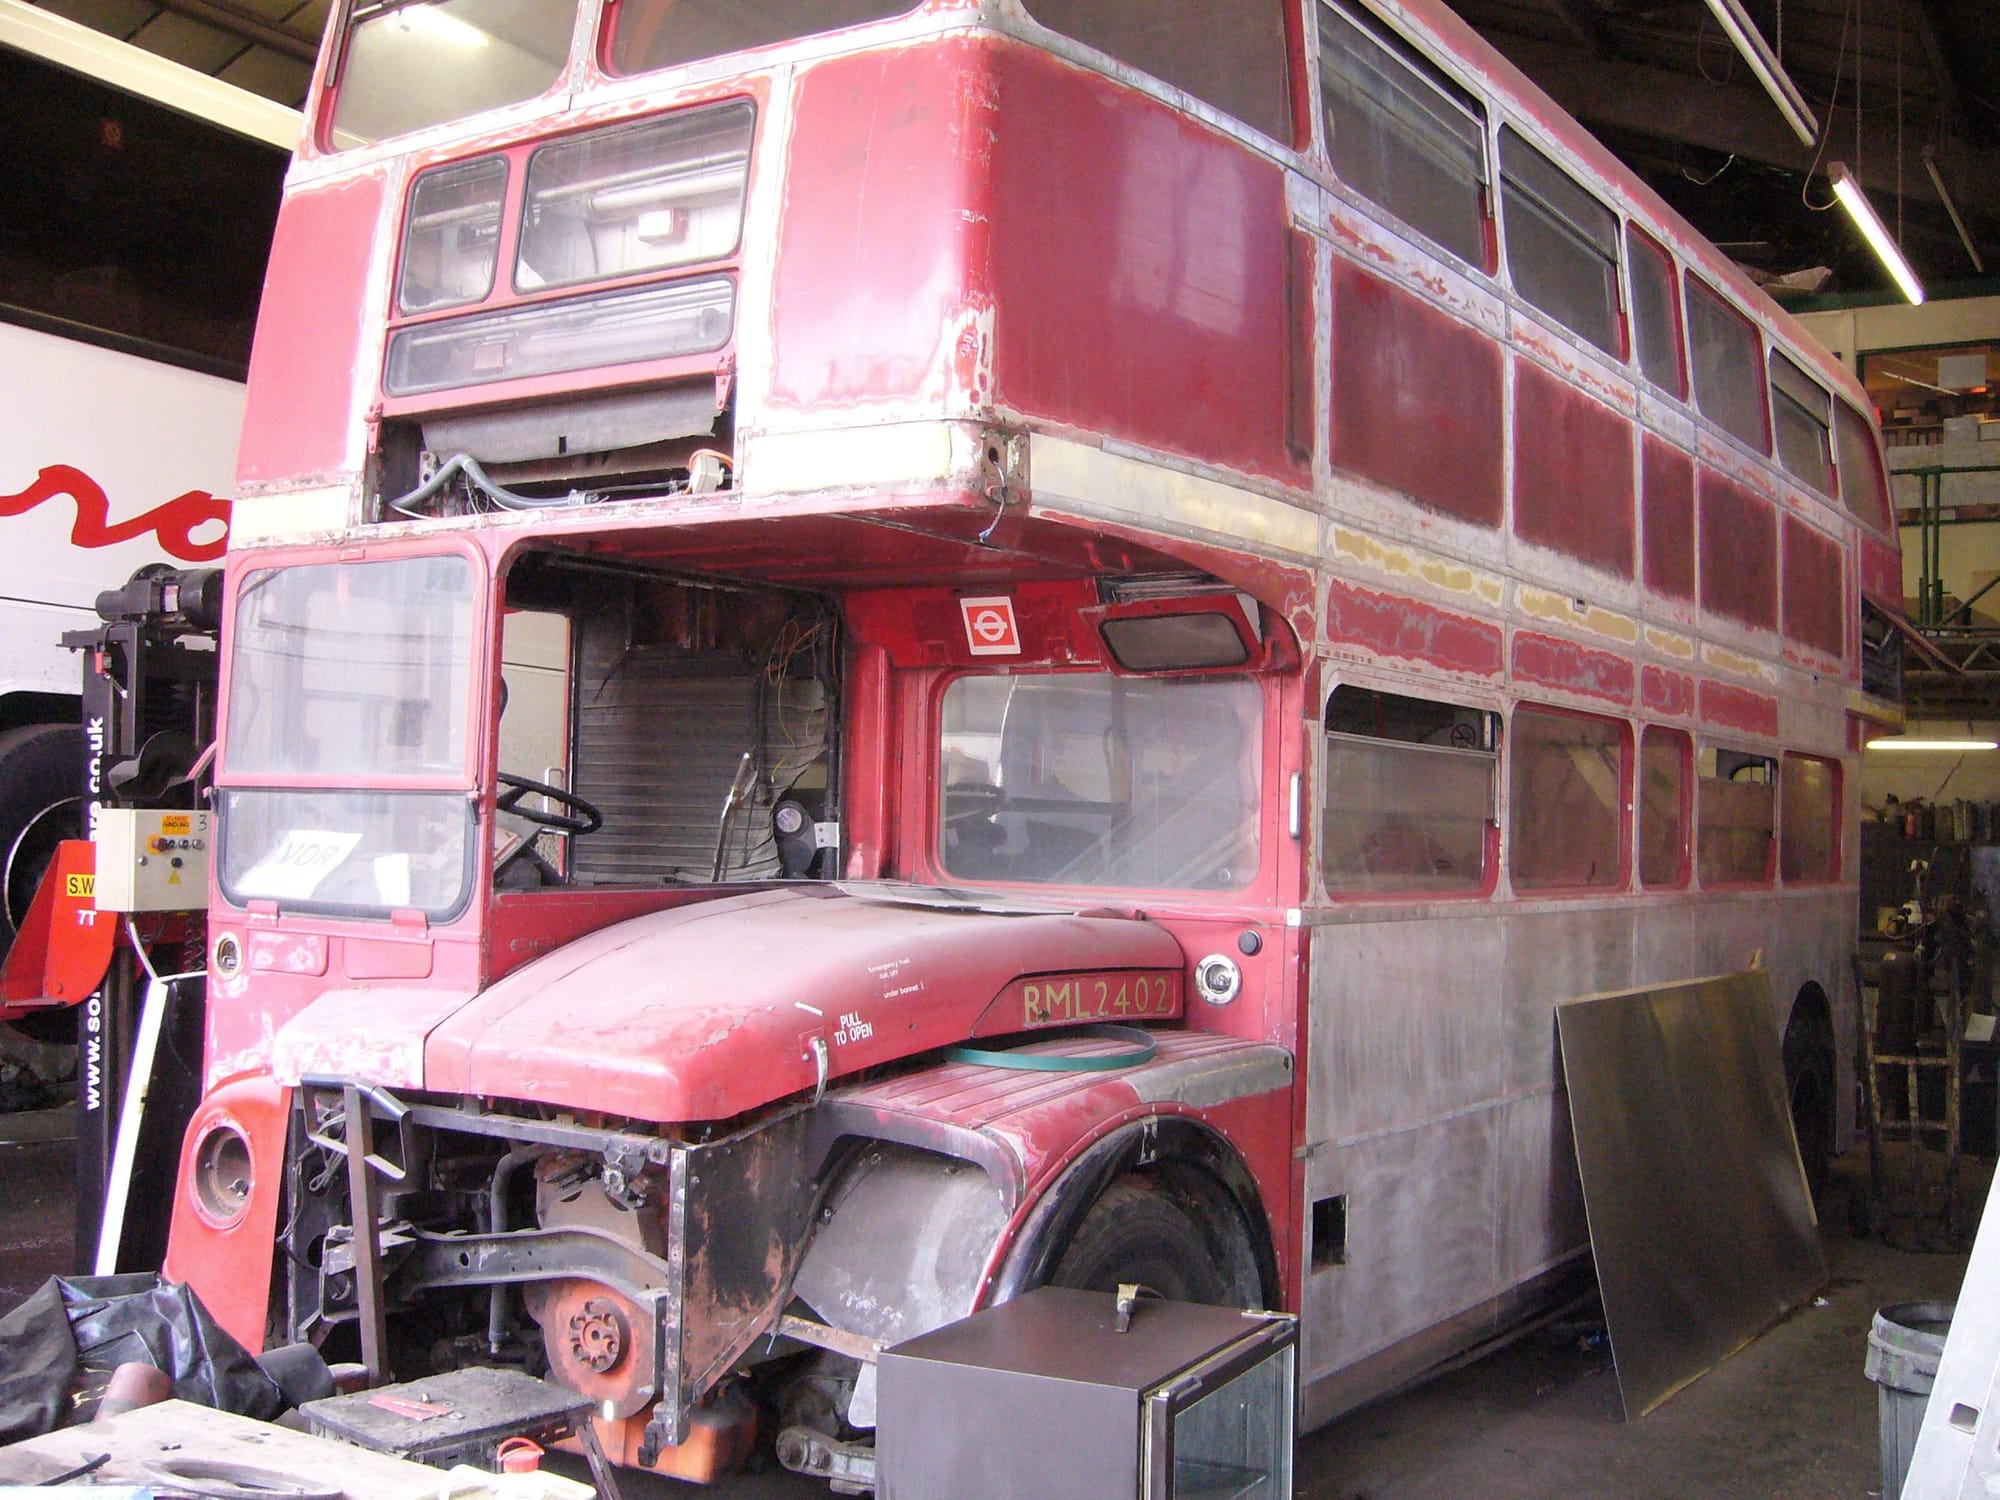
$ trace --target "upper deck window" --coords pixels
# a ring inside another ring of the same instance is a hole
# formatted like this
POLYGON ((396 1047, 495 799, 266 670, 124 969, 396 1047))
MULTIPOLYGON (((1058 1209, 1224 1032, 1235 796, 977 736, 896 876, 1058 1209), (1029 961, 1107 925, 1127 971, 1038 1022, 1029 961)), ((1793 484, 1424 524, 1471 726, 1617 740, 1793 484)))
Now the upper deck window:
POLYGON ((616 11, 607 51, 607 67, 616 74, 638 74, 897 16, 914 8, 910 0, 717 0, 622 0, 616 11))
POLYGON ((515 0, 408 0, 404 3, 357 3, 346 23, 334 88, 331 145, 347 147, 390 137, 528 99, 547 91, 564 71, 576 16, 574 5, 522 4, 515 0))
POLYGON ((1516 290, 1529 302, 1563 326, 1617 359, 1624 356, 1618 288, 1618 222, 1616 216, 1581 188, 1564 171, 1507 127, 1500 134, 1501 171, 1505 201, 1505 242, 1509 273, 1516 290))
POLYGON ((1477 101, 1425 61, 1377 37, 1340 10, 1323 3, 1319 6, 1321 87, 1331 165, 1341 180, 1440 246, 1477 267, 1487 265, 1484 113, 1477 101))
POLYGON ((1685 283, 1696 403, 1701 413, 1755 450, 1768 451, 1758 337, 1755 326, 1700 281, 1690 276, 1685 283))
POLYGON ((1865 524, 1885 532, 1891 529, 1889 508, 1875 436, 1870 422, 1845 402, 1835 403, 1835 431, 1838 445, 1840 497, 1847 510, 1865 524))
POLYGON ((1679 310, 1673 263, 1668 253, 1636 230, 1627 230, 1627 254, 1631 287, 1633 333, 1639 365, 1646 378, 1671 395, 1684 399, 1687 392, 1679 310))
POLYGON ((1831 422, 1831 399, 1828 393, 1787 356, 1774 348, 1769 361, 1773 421, 1778 457, 1783 467, 1796 478, 1822 493, 1831 493, 1833 487, 1829 434, 1831 422))
POLYGON ((1038 22, 1169 84, 1276 139, 1292 140, 1285 10, 1277 0, 1028 0, 1027 8, 1038 22))

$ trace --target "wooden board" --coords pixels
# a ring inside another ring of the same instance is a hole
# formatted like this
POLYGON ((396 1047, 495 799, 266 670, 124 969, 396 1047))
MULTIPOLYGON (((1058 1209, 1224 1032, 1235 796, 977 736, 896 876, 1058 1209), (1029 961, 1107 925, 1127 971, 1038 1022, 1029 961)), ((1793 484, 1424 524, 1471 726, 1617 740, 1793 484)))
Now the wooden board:
POLYGON ((101 1421, 61 1430, 0 1449, 0 1484, 34 1485, 107 1452, 113 1457, 93 1478, 98 1482, 143 1482, 148 1462, 196 1459, 237 1463, 292 1476, 301 1482, 338 1483, 348 1500, 436 1500, 447 1479, 442 1470, 377 1454, 353 1446, 176 1400, 140 1409, 101 1421))

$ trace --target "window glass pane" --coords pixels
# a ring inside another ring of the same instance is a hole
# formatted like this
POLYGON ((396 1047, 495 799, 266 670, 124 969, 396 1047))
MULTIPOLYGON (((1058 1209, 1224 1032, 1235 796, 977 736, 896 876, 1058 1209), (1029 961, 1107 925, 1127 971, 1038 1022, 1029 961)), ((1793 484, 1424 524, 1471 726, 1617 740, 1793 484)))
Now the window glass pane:
POLYGON ((1840 490, 1842 501, 1849 512, 1866 524, 1885 531, 1890 527, 1889 509, 1875 436, 1870 423, 1843 401, 1835 405, 1835 429, 1839 446, 1840 490))
POLYGON ((1770 356, 1773 425, 1778 456, 1783 467, 1796 478, 1825 494, 1832 491, 1831 457, 1829 452, 1830 396, 1785 355, 1774 349, 1770 356))
POLYGON ((1699 876, 1704 885, 1763 883, 1770 879, 1776 819, 1774 762, 1765 757, 1707 747, 1699 751, 1697 857, 1699 876))
POLYGON ((1696 403, 1701 413, 1756 450, 1767 451, 1758 337, 1754 326, 1699 281, 1687 279, 1688 315, 1696 403))
POLYGON ((432 170, 419 177, 412 191, 403 246, 398 296, 399 310, 409 313, 469 304, 486 298, 493 284, 507 170, 505 159, 493 157, 432 170))
POLYGON ((1428 65, 1377 39, 1341 12, 1323 3, 1319 10, 1321 49, 1320 77, 1330 157, 1335 172, 1344 182, 1447 250, 1478 266, 1486 265, 1483 113, 1475 101, 1428 65))
POLYGON ((1689 742, 1684 734, 1649 726, 1642 735, 1639 798, 1640 879, 1648 887, 1684 885, 1687 873, 1687 797, 1689 742))
POLYGON ((1510 736, 1509 873, 1517 889, 1615 887, 1623 884, 1622 831, 1624 807, 1626 730, 1615 721, 1522 707, 1514 712, 1510 736))
POLYGON ((1325 801, 1322 818, 1322 862, 1325 886, 1331 893, 1459 893, 1480 891, 1487 886, 1489 835, 1496 813, 1497 715, 1457 706, 1343 686, 1329 700, 1325 801))
POLYGON ((1027 9, 1040 23, 1171 85, 1276 139, 1290 141, 1293 135, 1289 97, 1289 66, 1284 7, 1280 0, 1027 0, 1027 9))
POLYGON ((623 0, 617 10, 609 50, 609 68, 613 73, 629 74, 655 70, 895 16, 913 9, 912 0, 754 0, 623 0))
POLYGON ((1782 878, 1787 882, 1828 882, 1839 874, 1839 771, 1836 763, 1818 758, 1789 754, 1784 757, 1781 787, 1783 810, 1780 863, 1782 878))
POLYGON ((1258 867, 1263 697, 1256 683, 1239 678, 1164 679, 1069 673, 959 678, 945 690, 941 752, 943 866, 956 878, 1070 885, 1202 889, 1238 888, 1248 883, 1258 867))
POLYGON ((1616 217, 1510 129, 1501 130, 1504 236, 1509 274, 1517 291, 1531 304, 1615 358, 1623 358, 1619 316, 1616 217))
POLYGON ((473 565, 463 556, 448 554, 379 562, 324 564, 258 571, 245 579, 237 600, 226 730, 226 769, 238 775, 275 774, 381 778, 458 776, 465 771, 475 589, 473 565))
POLYGON ((357 5, 347 28, 331 123, 334 146, 345 147, 386 138, 531 98, 548 90, 565 68, 576 16, 575 6, 510 0, 416 0, 396 5, 357 5))
POLYGON ((418 909, 439 920, 455 916, 470 890, 473 807, 465 793, 338 792, 322 789, 279 791, 227 789, 221 795, 219 883, 226 897, 239 906, 252 899, 271 900, 285 907, 380 914, 399 909, 418 909))
POLYGON ((1627 240, 1632 296, 1632 322, 1637 354, 1642 373, 1658 387, 1678 397, 1685 397, 1686 390, 1681 352, 1681 334, 1672 261, 1664 251, 1634 231, 1628 233, 1627 240))

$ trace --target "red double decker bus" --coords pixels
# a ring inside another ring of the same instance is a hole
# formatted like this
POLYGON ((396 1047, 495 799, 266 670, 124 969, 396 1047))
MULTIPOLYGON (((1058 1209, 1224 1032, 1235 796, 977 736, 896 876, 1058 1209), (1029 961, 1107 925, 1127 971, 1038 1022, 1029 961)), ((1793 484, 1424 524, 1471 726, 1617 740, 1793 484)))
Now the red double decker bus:
POLYGON ((1298 1312, 1307 1420, 1322 1420, 1475 1343, 1588 1272, 1588 1246, 1552 1027, 1561 1000, 1765 965, 1808 1167, 1850 1132, 1855 773, 1864 725, 1898 716, 1883 622, 1901 587, 1878 441, 1861 389, 1721 257, 1434 0, 843 0, 843 4, 370 2, 336 14, 279 224, 251 374, 228 577, 204 1101, 186 1139, 169 1266, 245 1341, 310 1339, 383 1375, 495 1360, 538 1367, 600 1403, 599 1432, 621 1462, 710 1478, 738 1451, 763 1398, 806 1451, 852 1458, 874 1420, 872 1349, 1039 1285, 1143 1282, 1173 1297, 1298 1312))

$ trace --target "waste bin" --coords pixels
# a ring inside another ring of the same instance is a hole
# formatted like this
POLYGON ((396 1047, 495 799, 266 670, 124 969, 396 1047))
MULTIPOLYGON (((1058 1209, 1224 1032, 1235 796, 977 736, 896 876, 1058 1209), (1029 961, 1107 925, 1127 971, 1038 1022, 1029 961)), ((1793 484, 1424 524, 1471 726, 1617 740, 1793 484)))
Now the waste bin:
POLYGON ((1910 1465, 1955 1306, 1952 1302, 1912 1302, 1883 1307, 1875 1313, 1868 1340, 1864 1371, 1878 1386, 1879 1442, 1883 1500, 1897 1500, 1910 1465))

